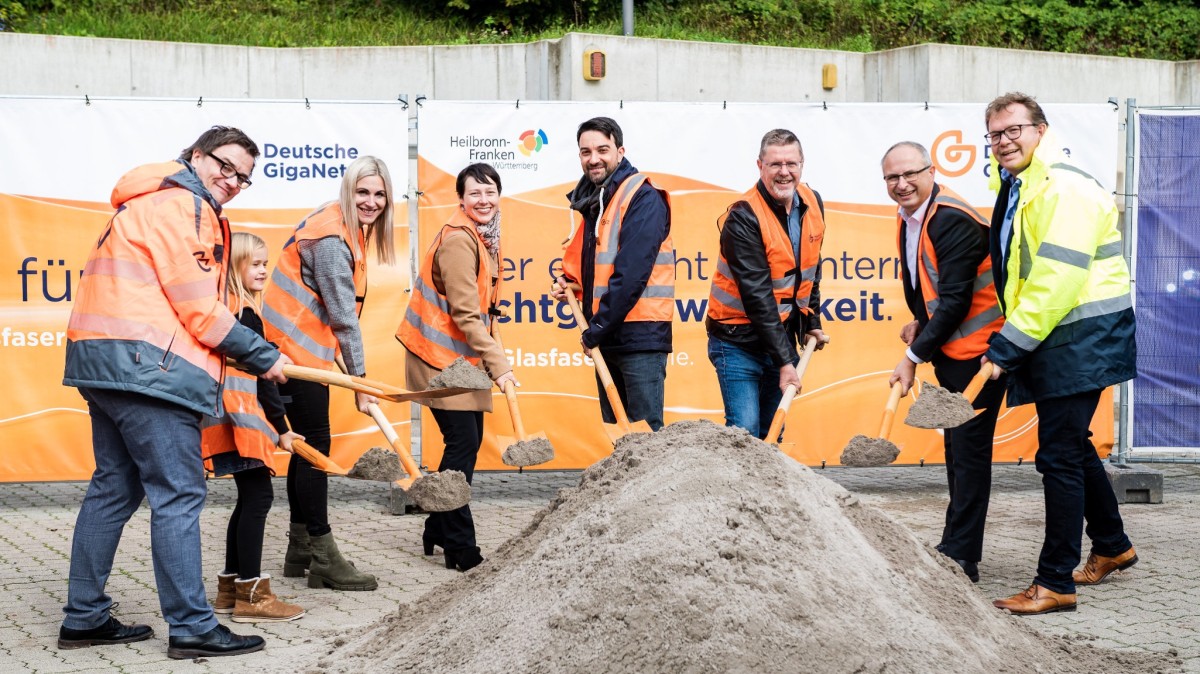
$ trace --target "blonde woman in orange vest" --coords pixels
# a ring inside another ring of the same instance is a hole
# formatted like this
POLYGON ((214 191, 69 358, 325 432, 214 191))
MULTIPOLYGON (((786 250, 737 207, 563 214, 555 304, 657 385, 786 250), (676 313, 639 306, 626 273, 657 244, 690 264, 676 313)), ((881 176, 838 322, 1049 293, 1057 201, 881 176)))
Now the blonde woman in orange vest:
POLYGON ((764 134, 757 163, 761 179, 728 208, 717 224, 720 229, 720 253, 712 281, 706 319, 709 358, 716 369, 724 406, 727 426, 742 428, 763 440, 787 385, 801 386, 796 369, 798 339, 807 334, 816 337, 819 350, 825 343, 820 314, 820 253, 825 227, 821 197, 801 180, 804 158, 799 139, 787 129, 775 129, 764 134))
MULTIPOLYGON (((895 145, 884 154, 881 166, 889 197, 898 204, 897 235, 905 300, 915 319, 903 327, 899 338, 908 346, 888 383, 900 382, 905 394, 913 384, 917 363, 931 362, 939 385, 953 392, 962 392, 980 368, 979 358, 987 349, 988 338, 1004 324, 992 278, 986 221, 956 193, 935 182, 936 169, 926 148, 918 143, 905 141, 895 145)), ((944 528, 937 549, 957 563, 974 583, 979 579, 978 564, 982 554, 985 522, 990 498, 993 437, 1006 381, 989 381, 974 401, 981 413, 964 425, 946 430, 943 437, 949 496, 944 528)))
MULTIPOLYGON (((271 590, 270 576, 261 573, 261 560, 266 519, 273 500, 272 484, 274 451, 277 446, 290 452, 292 440, 304 438, 289 430, 282 401, 274 383, 232 369, 228 372, 223 397, 225 414, 220 417, 206 417, 202 424, 202 454, 217 477, 232 474, 237 488, 237 501, 227 526, 225 571, 218 575, 218 592, 213 604, 215 614, 232 614, 233 622, 278 622, 296 620, 306 613, 301 607, 279 600, 271 590)), ((241 323, 261 336, 263 332, 262 321, 255 309, 267 279, 268 253, 265 242, 253 234, 238 232, 231 236, 230 267, 227 286, 230 307, 241 323)))
MULTIPOLYGON (((509 380, 518 385, 506 355, 490 332, 499 290, 501 178, 493 167, 482 162, 465 167, 457 176, 456 189, 460 204, 432 243, 423 260, 406 315, 396 335, 406 348, 406 385, 413 390, 426 389, 430 380, 460 356, 483 368, 501 389, 509 380)), ((483 413, 492 411, 491 391, 480 392, 421 402, 429 406, 446 444, 438 470, 459 470, 471 481, 483 434, 483 413)), ((476 541, 474 525, 469 505, 449 512, 429 514, 423 535, 424 554, 432 555, 436 546, 443 548, 445 567, 466 571, 484 561, 476 541)))
MULTIPOLYGON (((339 199, 322 205, 298 225, 283 250, 264 297, 263 315, 266 336, 299 365, 331 370, 339 353, 349 374, 359 376, 367 374, 359 319, 367 289, 367 253, 373 244, 379 264, 394 263, 393 226, 393 188, 387 167, 380 159, 366 155, 352 162, 344 172, 339 199)), ((290 515, 289 543, 284 564, 284 577, 308 577, 308 587, 369 591, 377 588, 375 576, 360 571, 341 555, 329 524, 327 476, 294 454, 289 463, 287 486, 290 515)), ((292 429, 305 437, 308 443, 327 456, 331 448, 328 388, 322 384, 293 380, 280 387, 292 429)), ((378 401, 371 395, 356 393, 356 408, 367 415, 367 405, 378 401)))

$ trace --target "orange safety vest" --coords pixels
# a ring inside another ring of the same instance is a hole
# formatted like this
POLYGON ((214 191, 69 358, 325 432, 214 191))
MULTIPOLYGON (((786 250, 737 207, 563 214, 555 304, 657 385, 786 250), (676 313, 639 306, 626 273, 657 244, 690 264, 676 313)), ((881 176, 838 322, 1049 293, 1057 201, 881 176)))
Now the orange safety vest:
MULTIPOLYGON (((784 226, 780 225, 776 214, 760 193, 757 184, 744 194, 737 203, 744 201, 749 204, 758 222, 771 274, 773 294, 777 305, 781 323, 788 320, 794 307, 807 315, 813 312, 808 305, 818 269, 825 225, 815 193, 805 183, 798 183, 797 188, 800 198, 808 207, 801 223, 800 262, 797 266, 793 245, 784 226)), ((715 321, 728 324, 749 324, 737 283, 722 253, 712 279, 707 315, 715 321)), ((718 227, 723 228, 732 206, 718 221, 718 227)))
POLYGON ((204 416, 201 423, 201 449, 208 468, 212 468, 210 459, 215 455, 235 451, 242 457, 261 460, 274 476, 273 459, 279 436, 267 420, 257 397, 258 377, 230 367, 224 386, 222 397, 225 413, 220 417, 204 416))
MULTIPOLYGON (((299 241, 336 237, 341 239, 353 253, 355 249, 350 242, 339 204, 335 201, 311 214, 297 226, 292 236, 286 243, 263 298, 264 336, 299 365, 329 370, 334 363, 338 342, 328 321, 323 301, 317 292, 303 283, 299 241)), ((357 313, 361 315, 367 287, 366 244, 364 235, 360 227, 357 232, 358 248, 362 256, 352 261, 357 313)))
MULTIPOLYGON (((986 352, 988 348, 987 340, 991 333, 999 331, 1004 324, 1004 317, 997 298, 997 293, 993 281, 991 257, 987 255, 978 267, 973 289, 972 303, 966 318, 941 348, 942 352, 948 357, 960 360, 975 358, 986 352)), ((942 185, 938 185, 938 193, 927 210, 918 242, 917 255, 919 262, 915 271, 918 275, 928 317, 932 318, 940 303, 938 293, 939 275, 936 251, 929 238, 926 226, 940 207, 953 208, 963 213, 983 227, 988 227, 988 222, 959 195, 942 185)), ((898 213, 897 218, 898 226, 897 243, 901 256, 905 254, 902 245, 901 230, 905 225, 898 213)))
MULTIPOLYGON (((619 247, 619 237, 624 214, 643 183, 649 184, 663 196, 670 211, 670 197, 668 192, 654 187, 645 174, 637 173, 623 181, 609 202, 609 208, 603 210, 597 223, 597 238, 592 293, 592 315, 599 311, 601 299, 607 292, 619 247)), ((645 289, 634 306, 624 318, 626 322, 647 321, 672 321, 674 315, 675 253, 668 227, 668 233, 661 245, 645 289)), ((582 231, 585 223, 582 218, 573 235, 564 247, 562 268, 567 278, 578 281, 582 279, 582 231)))
POLYGON ((228 223, 201 194, 206 194, 194 173, 179 161, 143 165, 122 176, 110 198, 117 211, 90 252, 68 324, 65 384, 75 386, 115 387, 165 399, 210 415, 219 411, 219 389, 224 376, 224 356, 214 350, 238 322, 223 304, 230 235, 228 223), (194 258, 194 264, 177 263, 194 258))
POLYGON ((487 263, 488 256, 484 242, 477 232, 474 222, 460 209, 456 209, 450 220, 440 231, 430 246, 421 265, 421 273, 416 279, 405 317, 396 334, 397 339, 411 352, 433 368, 444 369, 460 356, 477 366, 482 358, 469 344, 465 335, 453 320, 447 296, 437 290, 433 277, 433 270, 436 254, 445 236, 453 229, 459 229, 470 233, 476 244, 479 261, 477 279, 480 317, 490 334, 492 314, 499 294, 500 280, 493 286, 487 263))

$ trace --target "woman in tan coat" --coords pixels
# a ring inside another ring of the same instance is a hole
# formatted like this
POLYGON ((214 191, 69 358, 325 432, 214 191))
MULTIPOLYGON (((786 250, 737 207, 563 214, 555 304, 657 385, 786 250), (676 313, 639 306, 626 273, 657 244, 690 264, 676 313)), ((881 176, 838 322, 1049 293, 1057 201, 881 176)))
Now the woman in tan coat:
MULTIPOLYGON (((457 175, 456 190, 461 204, 431 244, 422 263, 410 304, 397 336, 406 348, 406 379, 409 390, 425 390, 430 380, 460 356, 484 370, 502 390, 506 380, 518 384, 504 350, 491 334, 499 288, 501 179, 493 167, 481 162, 467 167, 457 175)), ((429 406, 444 439, 445 449, 438 471, 460 470, 470 483, 483 435, 483 413, 492 411, 491 390, 420 402, 429 406)), ((452 511, 428 515, 423 536, 424 554, 431 555, 435 546, 443 547, 446 567, 466 571, 482 562, 469 505, 452 511)))

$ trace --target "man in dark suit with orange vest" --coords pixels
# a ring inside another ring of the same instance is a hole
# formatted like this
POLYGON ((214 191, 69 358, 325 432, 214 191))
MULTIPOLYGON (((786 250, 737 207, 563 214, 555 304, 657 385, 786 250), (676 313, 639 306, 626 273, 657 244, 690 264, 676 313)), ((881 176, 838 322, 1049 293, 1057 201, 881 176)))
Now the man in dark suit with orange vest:
POLYGON ((815 336, 820 349, 826 340, 820 323, 819 260, 825 226, 821 197, 800 179, 803 166, 803 152, 797 136, 786 129, 774 129, 762 138, 757 164, 761 179, 735 202, 720 219, 720 256, 712 282, 706 317, 709 359, 716 369, 725 410, 726 425, 742 428, 763 440, 787 385, 801 386, 796 367, 798 334, 815 336))
MULTIPOLYGON (((889 197, 898 204, 897 231, 905 300, 915 319, 902 328, 900 336, 908 348, 893 372, 888 385, 900 382, 905 393, 912 387, 918 363, 932 362, 939 385, 953 392, 962 392, 980 368, 980 357, 987 349, 987 339, 1004 324, 992 279, 985 220, 955 192, 935 182, 935 168, 926 147, 906 140, 891 147, 882 158, 882 170, 889 197)), ((955 561, 973 582, 978 582, 985 521, 989 503, 993 436, 1004 391, 1004 381, 989 381, 976 399, 975 408, 984 411, 966 424, 945 431, 944 442, 950 500, 938 550, 955 561)))
MULTIPOLYGON (((624 157, 623 132, 615 120, 601 116, 584 122, 576 133, 583 176, 568 196, 573 210, 580 212, 581 220, 563 254, 562 271, 553 295, 563 302, 568 281, 581 286, 581 308, 590 325, 580 339, 585 352, 599 347, 631 421, 644 420, 656 432, 663 426, 664 391, 667 356, 672 351, 672 323, 674 311, 675 256, 670 234, 670 206, 667 192, 656 187, 624 157)), ((599 380, 599 399, 604 422, 617 421, 599 380)))

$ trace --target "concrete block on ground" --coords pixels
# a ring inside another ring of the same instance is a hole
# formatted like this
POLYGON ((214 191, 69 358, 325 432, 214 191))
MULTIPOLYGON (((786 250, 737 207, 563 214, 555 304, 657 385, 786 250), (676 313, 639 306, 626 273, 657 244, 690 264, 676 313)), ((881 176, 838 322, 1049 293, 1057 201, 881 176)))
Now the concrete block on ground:
POLYGON ((393 515, 399 515, 420 514, 424 512, 407 496, 405 491, 394 484, 389 485, 388 504, 389 512, 393 515))
POLYGON ((1105 462, 1106 473, 1119 504, 1130 503, 1138 503, 1161 504, 1163 500, 1163 472, 1142 466, 1105 462))

